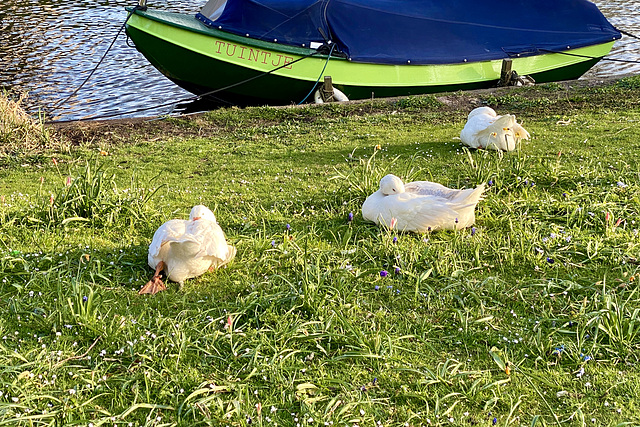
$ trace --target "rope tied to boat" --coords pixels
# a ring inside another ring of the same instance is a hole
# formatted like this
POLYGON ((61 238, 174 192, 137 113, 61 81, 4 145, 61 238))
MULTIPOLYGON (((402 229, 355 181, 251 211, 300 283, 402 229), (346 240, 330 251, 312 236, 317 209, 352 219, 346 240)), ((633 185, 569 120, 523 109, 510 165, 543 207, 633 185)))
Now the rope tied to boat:
POLYGON ((558 54, 588 59, 599 60, 604 61, 624 63, 635 64, 640 64, 640 60, 627 60, 614 58, 602 57, 595 57, 591 56, 572 53, 564 51, 560 51, 547 49, 538 49, 542 52, 558 54))
MULTIPOLYGON (((298 105, 302 104, 311 94, 317 86, 325 71, 337 45, 328 40, 324 33, 325 43, 321 47, 314 51, 297 59, 272 69, 238 82, 202 94, 180 99, 179 100, 133 110, 126 112, 121 112, 73 120, 50 121, 46 123, 59 123, 102 119, 137 113, 169 106, 174 106, 181 103, 197 101, 207 97, 211 97, 216 98, 214 94, 239 86, 277 71, 285 67, 289 67, 293 64, 316 55, 327 55, 326 61, 318 78, 309 92, 298 105)), ((143 11, 147 9, 145 3, 147 1, 141 0, 139 5, 131 8, 125 20, 118 30, 115 36, 99 61, 82 83, 66 98, 53 106, 50 112, 56 111, 78 93, 90 79, 100 66, 113 47, 117 39, 131 17, 135 12, 139 10, 143 11)), ((639 60, 628 60, 613 58, 601 57, 597 57, 547 49, 539 49, 539 51, 596 60, 636 64, 640 64, 639 60)), ((640 40, 640 37, 634 35, 623 30, 616 29, 621 33, 633 38, 640 40)))
POLYGON ((309 92, 298 104, 299 105, 300 105, 305 102, 307 98, 311 95, 317 86, 324 73, 326 68, 328 64, 334 49, 336 45, 335 43, 332 43, 328 54, 327 59, 319 76, 315 83, 309 92))
POLYGON ((98 69, 114 45, 117 39, 122 31, 125 27, 128 21, 133 14, 137 10, 146 10, 146 6, 142 5, 137 5, 131 9, 126 18, 108 47, 96 65, 82 83, 66 98, 62 100, 55 104, 49 112, 54 112, 58 110, 61 106, 65 104, 78 93, 91 78, 98 69))
POLYGON ((618 28, 616 28, 616 30, 625 35, 635 39, 640 40, 640 37, 633 34, 624 30, 622 30, 618 28))
MULTIPOLYGON (((632 64, 640 64, 640 60, 630 60, 614 58, 604 57, 595 57, 591 56, 572 53, 564 51, 559 51, 547 49, 538 49, 541 51, 549 53, 562 54, 564 55, 576 57, 588 59, 605 61, 632 64)), ((615 29, 620 32, 620 33, 640 41, 640 37, 624 30, 617 28, 615 29)))
MULTIPOLYGON (((176 105, 182 103, 197 101, 207 97, 212 97, 217 93, 236 87, 265 76, 296 63, 313 56, 325 54, 321 49, 325 47, 325 53, 327 46, 323 44, 320 48, 308 54, 270 70, 243 80, 202 94, 180 99, 175 101, 160 104, 148 107, 137 109, 126 112, 121 112, 72 120, 65 120, 49 121, 46 123, 60 123, 86 121, 111 118, 121 116, 127 114, 133 114, 150 110, 176 105)), ((78 93, 81 88, 86 84, 102 63, 111 49, 130 18, 137 10, 145 10, 147 6, 137 5, 131 9, 110 45, 94 68, 83 82, 68 97, 54 105, 50 112, 56 111, 78 93)), ((336 45, 333 43, 327 56, 327 60, 318 79, 305 99, 312 93, 325 70, 332 53, 336 45)))
POLYGON ((212 96, 219 92, 221 92, 246 83, 253 80, 263 77, 276 71, 283 68, 288 67, 296 63, 313 56, 323 54, 317 50, 294 60, 286 63, 273 69, 264 72, 260 74, 232 84, 202 94, 180 99, 175 101, 159 104, 152 106, 133 110, 126 112, 121 112, 97 116, 72 120, 66 120, 50 121, 46 123, 57 123, 78 122, 102 119, 106 119, 121 116, 127 114, 133 114, 165 107, 172 106, 182 103, 197 101, 203 98, 212 96))

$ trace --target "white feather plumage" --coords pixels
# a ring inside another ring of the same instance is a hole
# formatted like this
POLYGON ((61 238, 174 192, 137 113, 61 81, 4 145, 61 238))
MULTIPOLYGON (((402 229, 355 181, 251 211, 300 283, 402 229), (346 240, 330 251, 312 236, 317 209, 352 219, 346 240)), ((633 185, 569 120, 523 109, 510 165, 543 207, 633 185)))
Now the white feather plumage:
MULTIPOLYGON (((218 223, 213 212, 203 205, 197 205, 192 208, 189 220, 174 219, 166 222, 158 228, 149 247, 148 258, 148 265, 157 270, 157 276, 162 269, 168 279, 182 284, 185 280, 202 275, 209 270, 223 266, 229 262, 235 257, 236 249, 227 243, 225 235, 218 223)), ((156 293, 152 291, 144 292, 144 287, 140 293, 156 293)))
POLYGON ((457 190, 446 187, 440 184, 426 181, 417 181, 405 184, 397 176, 390 174, 382 178, 380 182, 380 189, 367 198, 362 207, 362 214, 365 219, 388 228, 394 228, 401 231, 424 232, 445 229, 457 229, 469 227, 475 223, 475 208, 481 197, 484 190, 484 183, 474 189, 457 190))
POLYGON ((494 110, 489 107, 478 107, 470 112, 466 123, 460 135, 461 141, 466 145, 473 148, 480 148, 507 151, 513 151, 521 140, 530 138, 529 133, 519 124, 518 124, 514 115, 509 115, 498 116, 494 110))

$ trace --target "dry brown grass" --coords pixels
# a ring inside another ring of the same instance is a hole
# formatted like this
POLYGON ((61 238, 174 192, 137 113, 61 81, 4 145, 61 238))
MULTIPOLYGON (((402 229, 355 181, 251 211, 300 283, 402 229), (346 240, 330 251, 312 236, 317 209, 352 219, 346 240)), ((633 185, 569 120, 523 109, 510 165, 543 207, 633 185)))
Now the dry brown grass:
POLYGON ((0 92, 0 157, 10 155, 36 153, 42 150, 50 148, 59 148, 60 144, 44 125, 42 119, 35 119, 31 116, 20 106, 24 98, 24 94, 13 100, 7 93, 0 92))

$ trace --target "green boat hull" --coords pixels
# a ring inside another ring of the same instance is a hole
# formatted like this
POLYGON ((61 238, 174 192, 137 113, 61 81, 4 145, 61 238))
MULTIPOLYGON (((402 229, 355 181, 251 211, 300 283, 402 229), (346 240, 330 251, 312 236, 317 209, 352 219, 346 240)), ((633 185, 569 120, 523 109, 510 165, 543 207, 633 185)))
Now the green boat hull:
MULTIPOLYGON (((246 105, 297 103, 304 99, 323 76, 331 76, 334 85, 352 99, 399 96, 495 87, 500 77, 502 60, 431 65, 390 65, 352 62, 342 58, 318 54, 315 50, 260 41, 231 34, 205 26, 193 16, 166 12, 135 10, 127 22, 126 32, 137 48, 159 71, 178 85, 197 95, 204 95, 219 102, 246 105)), ((523 75, 529 75, 539 83, 577 79, 611 51, 612 42, 569 50, 565 53, 549 53, 512 59, 512 69, 523 75)))

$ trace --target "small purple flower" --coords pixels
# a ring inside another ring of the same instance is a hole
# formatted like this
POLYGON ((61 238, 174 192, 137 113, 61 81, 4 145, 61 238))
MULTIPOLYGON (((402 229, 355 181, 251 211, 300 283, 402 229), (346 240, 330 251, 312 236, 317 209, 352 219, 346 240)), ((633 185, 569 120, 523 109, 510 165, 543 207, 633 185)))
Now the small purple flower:
POLYGON ((286 229, 287 231, 290 230, 291 227, 290 224, 286 224, 286 229))
POLYGON ((379 271, 381 272, 379 273, 381 277, 386 277, 388 274, 389 273, 385 270, 381 270, 383 271, 379 271))
POLYGON ((526 179, 525 178, 524 184, 527 185, 529 184, 529 181, 526 179))
POLYGON ((487 184, 489 185, 487 186, 492 186, 493 184, 493 180, 490 179, 487 184))
POLYGON ((275 248, 276 247, 276 243, 275 240, 272 240, 271 242, 271 246, 275 248))
POLYGON ((88 301, 88 297, 87 296, 83 296, 82 300, 84 301, 82 302, 87 302, 88 301))
POLYGON ((459 221, 458 218, 455 218, 455 222, 457 225, 459 221))
POLYGON ((348 221, 351 222, 353 220, 354 216, 355 215, 351 212, 349 212, 348 217, 348 221))
POLYGON ((430 226, 429 225, 428 230, 430 232, 432 230, 430 226))
POLYGON ((374 385, 375 385, 377 381, 377 377, 374 377, 372 383, 374 385))
POLYGON ((398 238, 394 236, 393 240, 391 241, 395 244, 396 242, 397 244, 398 238))
POLYGON ((495 416, 492 421, 492 425, 496 425, 497 423, 497 419, 495 416))
MULTIPOLYGON (((556 355, 556 356, 560 357, 562 353, 564 350, 564 345, 559 345, 561 346, 556 347, 552 353, 552 355, 556 355)), ((554 327, 556 326, 554 325, 553 325, 554 327)))
POLYGON ((378 291, 379 290, 379 286, 377 285, 375 285, 374 290, 378 291))
POLYGON ((564 193, 563 191, 562 196, 566 198, 567 197, 568 197, 567 193, 565 191, 564 193))
POLYGON ((547 257, 546 260, 549 264, 552 264, 556 261, 553 258, 547 257))
POLYGON ((531 187, 534 187, 535 186, 535 182, 532 181, 530 184, 531 187))
POLYGON ((471 236, 474 236, 477 230, 476 227, 472 227, 471 230, 471 236))
POLYGON ((617 184, 618 187, 623 188, 627 187, 627 185, 621 181, 618 181, 617 184))
POLYGON ((401 272, 401 271, 400 267, 395 267, 395 271, 394 269, 395 274, 400 274, 401 272))

